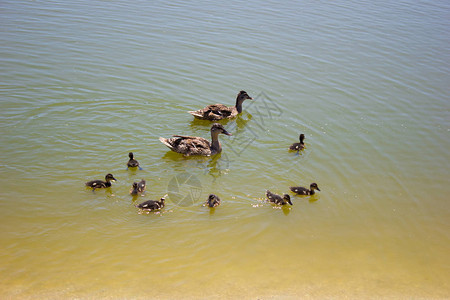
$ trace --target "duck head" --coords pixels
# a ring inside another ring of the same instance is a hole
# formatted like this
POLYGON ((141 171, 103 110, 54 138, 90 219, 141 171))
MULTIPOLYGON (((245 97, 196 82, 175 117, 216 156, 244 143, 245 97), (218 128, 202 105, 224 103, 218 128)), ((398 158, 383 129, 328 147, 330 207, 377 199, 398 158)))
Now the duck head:
POLYGON ((110 181, 114 182, 117 181, 111 173, 108 173, 105 177, 106 182, 112 182, 110 181))
POLYGON ((239 100, 243 102, 245 100, 250 99, 248 100, 253 100, 253 98, 248 95, 246 91, 241 90, 238 94, 237 96, 237 100, 239 100))
POLYGON ((129 152, 129 155, 128 155, 131 161, 133 159, 134 155, 132 152, 129 152))
POLYGON ((310 190, 316 190, 320 191, 320 190, 317 184, 315 183, 311 183, 310 188, 310 190))
POLYGON ((291 205, 293 205, 293 203, 292 203, 289 195, 288 194, 284 194, 283 197, 283 199, 289 203, 291 205))
POLYGON ((222 125, 218 123, 214 123, 211 128, 211 134, 213 135, 217 135, 221 133, 226 135, 231 136, 232 134, 227 131, 222 125))

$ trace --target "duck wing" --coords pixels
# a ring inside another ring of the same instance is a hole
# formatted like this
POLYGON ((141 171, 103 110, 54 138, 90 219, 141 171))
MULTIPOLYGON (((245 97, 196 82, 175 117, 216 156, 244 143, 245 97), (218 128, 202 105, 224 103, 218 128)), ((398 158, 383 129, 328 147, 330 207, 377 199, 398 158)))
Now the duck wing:
POLYGON ((290 187, 290 190, 295 193, 299 195, 309 195, 309 189, 302 187, 290 187))
POLYGON ((172 138, 167 139, 163 138, 160 138, 160 141, 170 148, 174 152, 181 153, 187 156, 192 155, 200 155, 209 156, 211 153, 211 148, 210 150, 211 145, 209 141, 203 138, 198 137, 176 135, 172 138))
POLYGON ((106 187, 106 183, 104 181, 100 180, 91 180, 93 181, 89 181, 85 183, 86 186, 91 187, 95 189, 96 188, 102 188, 106 187))
POLYGON ((222 104, 212 104, 214 105, 209 105, 202 109, 195 111, 189 111, 193 116, 200 119, 213 120, 220 120, 225 118, 229 118, 237 114, 236 108, 234 107, 229 107, 222 104))
POLYGON ((154 200, 148 200, 146 201, 141 203, 136 206, 137 207, 140 209, 147 210, 152 210, 159 209, 160 207, 158 202, 154 200))

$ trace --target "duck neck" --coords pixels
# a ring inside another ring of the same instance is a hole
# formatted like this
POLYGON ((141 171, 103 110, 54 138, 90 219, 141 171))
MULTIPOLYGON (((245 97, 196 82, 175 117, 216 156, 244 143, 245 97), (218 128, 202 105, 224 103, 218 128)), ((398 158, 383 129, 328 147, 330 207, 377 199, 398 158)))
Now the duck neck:
POLYGON ((211 151, 217 153, 221 152, 221 147, 218 136, 220 134, 217 132, 211 132, 211 151))
POLYGON ((310 195, 314 195, 315 193, 315 191, 312 187, 310 190, 310 195))
POLYGON ((235 104, 236 109, 239 114, 242 113, 242 105, 244 101, 245 100, 241 99, 242 98, 238 96, 236 99, 236 106, 235 104))

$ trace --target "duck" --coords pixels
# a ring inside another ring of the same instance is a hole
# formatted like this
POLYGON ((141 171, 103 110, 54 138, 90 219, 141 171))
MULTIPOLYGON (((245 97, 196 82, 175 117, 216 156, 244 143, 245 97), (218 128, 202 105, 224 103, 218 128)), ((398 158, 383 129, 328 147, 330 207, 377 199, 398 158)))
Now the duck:
POLYGON ((235 117, 242 112, 242 105, 244 101, 248 99, 253 100, 253 98, 248 95, 245 91, 242 90, 237 94, 235 106, 231 107, 226 106, 222 104, 217 104, 209 105, 202 109, 195 111, 190 111, 188 112, 198 119, 215 121, 225 119, 230 119, 235 117))
POLYGON ((219 206, 221 202, 220 198, 214 194, 210 194, 208 197, 208 199, 205 204, 211 208, 213 208, 219 206))
POLYGON ((197 155, 206 156, 210 156, 221 152, 222 150, 221 145, 218 139, 218 134, 224 134, 229 136, 233 135, 227 131, 221 124, 215 123, 211 126, 211 142, 201 137, 185 136, 180 135, 176 135, 172 138, 164 138, 160 137, 159 140, 174 152, 180 153, 186 156, 197 155))
POLYGON ((284 194, 282 198, 280 195, 274 194, 268 190, 266 190, 266 196, 269 202, 279 205, 285 205, 288 203, 291 205, 293 205, 288 194, 284 194))
POLYGON ((310 189, 303 187, 290 187, 290 190, 295 193, 299 195, 314 195, 316 190, 320 191, 319 187, 318 187, 317 183, 311 183, 310 185, 310 189))
POLYGON ((111 187, 111 182, 117 181, 111 173, 108 173, 105 177, 105 181, 99 180, 94 180, 86 182, 85 185, 94 189, 92 190, 94 190, 97 188, 104 188, 111 187))
POLYGON ((149 211, 159 210, 165 207, 165 198, 167 195, 163 196, 165 197, 160 198, 160 200, 159 201, 155 200, 148 200, 137 205, 135 206, 138 208, 145 211, 149 211))
POLYGON ((143 192, 145 189, 146 185, 146 182, 143 178, 139 183, 135 182, 132 185, 132 189, 130 190, 130 194, 132 195, 136 195, 143 192))
POLYGON ((305 146, 304 142, 305 136, 304 134, 300 134, 299 139, 300 141, 301 142, 292 144, 289 148, 289 150, 296 151, 304 150, 305 146))
POLYGON ((134 156, 133 152, 129 152, 129 161, 127 163, 127 169, 130 168, 134 168, 139 167, 137 168, 141 169, 139 165, 139 163, 135 158, 134 160, 134 156))

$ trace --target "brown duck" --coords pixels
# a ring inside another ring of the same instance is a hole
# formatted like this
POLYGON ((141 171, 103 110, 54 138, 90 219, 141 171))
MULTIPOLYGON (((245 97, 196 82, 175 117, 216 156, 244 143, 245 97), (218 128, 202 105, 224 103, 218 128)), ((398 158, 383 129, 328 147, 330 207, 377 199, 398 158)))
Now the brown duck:
POLYGON ((237 96, 236 103, 234 107, 229 107, 222 104, 217 104, 209 105, 202 109, 195 111, 189 111, 194 117, 199 119, 215 121, 225 119, 230 119, 235 117, 242 112, 242 105, 244 101, 248 99, 252 100, 253 98, 248 95, 246 91, 240 91, 237 96))
POLYGON ((160 137, 159 140, 173 151, 188 156, 194 155, 209 156, 219 153, 222 151, 221 145, 218 139, 219 134, 224 134, 229 136, 233 135, 227 131, 221 124, 215 123, 211 127, 211 142, 204 138, 199 137, 176 135, 172 138, 164 138, 160 137))

